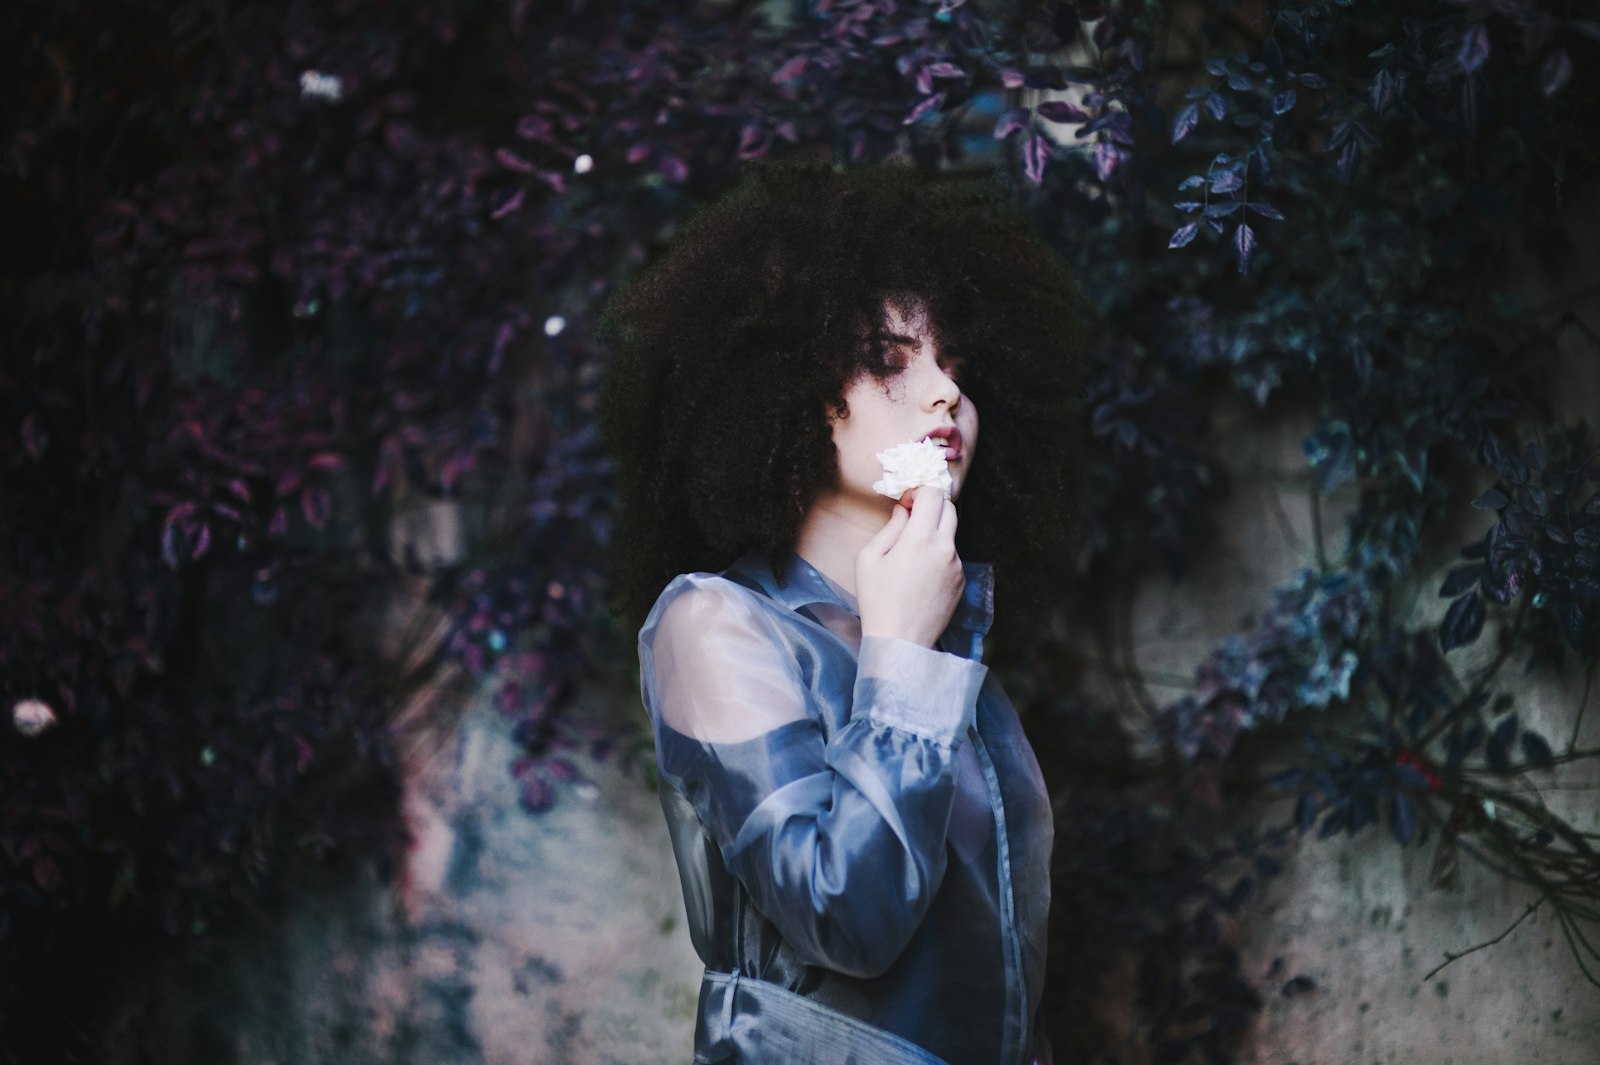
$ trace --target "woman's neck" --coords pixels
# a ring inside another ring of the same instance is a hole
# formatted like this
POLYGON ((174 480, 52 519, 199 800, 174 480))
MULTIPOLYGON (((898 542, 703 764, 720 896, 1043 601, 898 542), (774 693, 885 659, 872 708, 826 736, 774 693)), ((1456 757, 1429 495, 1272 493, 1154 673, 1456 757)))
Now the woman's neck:
POLYGON ((855 565, 857 556, 866 543, 882 529, 896 503, 886 497, 876 500, 858 500, 840 492, 819 499, 811 507, 799 530, 795 547, 796 554, 854 597, 857 593, 855 565))

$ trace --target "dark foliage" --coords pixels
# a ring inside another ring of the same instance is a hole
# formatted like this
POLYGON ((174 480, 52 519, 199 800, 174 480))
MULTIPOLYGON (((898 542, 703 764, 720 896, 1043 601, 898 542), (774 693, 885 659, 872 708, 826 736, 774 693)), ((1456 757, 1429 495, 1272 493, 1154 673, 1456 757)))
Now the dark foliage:
MULTIPOLYGON (((1571 190, 1594 183, 1600 26, 1579 4, 1291 0, 1280 5, 849 0, 773 5, 665 0, 282 4, 62 0, 5 7, 0 280, 0 414, 10 436, 0 467, 0 1022, 11 1057, 90 1056, 103 1003, 76 961, 169 936, 202 950, 230 913, 288 883, 299 860, 392 850, 394 722, 417 683, 448 665, 492 683, 527 755, 514 767, 530 810, 552 802, 593 737, 567 708, 589 671, 629 657, 606 610, 613 476, 593 421, 606 352, 591 331, 605 296, 757 157, 869 162, 899 151, 930 172, 1000 165, 1043 235, 1083 278, 1091 317, 1087 489, 1076 592, 1036 647, 1002 646, 1062 805, 1063 882, 1047 1021, 1061 1058, 1223 1062, 1257 998, 1228 948, 1230 921, 1277 866, 1278 836, 1235 838, 1231 785, 1253 775, 1252 739, 1286 726, 1311 738, 1279 775, 1305 831, 1353 833, 1383 823, 1403 846, 1431 841, 1441 882, 1463 852, 1539 887, 1579 958, 1594 959, 1595 842, 1528 797, 1527 783, 1595 753, 1533 732, 1495 676, 1514 653, 1547 674, 1592 670, 1600 650, 1599 468, 1587 425, 1557 423, 1551 402, 1566 378, 1556 340, 1584 328, 1567 301, 1526 307, 1498 273, 1513 242, 1559 285, 1579 240, 1563 221, 1571 190), (1210 410, 1235 393, 1268 418, 1311 411, 1304 481, 1311 499, 1354 497, 1346 543, 1326 546, 1201 663, 1193 694, 1157 711, 1163 756, 1136 759, 1100 707, 1067 698, 1081 667, 1074 632, 1096 633, 1153 568, 1181 575, 1206 557, 1225 490, 1210 410), (1490 523, 1443 578, 1444 621, 1421 629, 1396 616, 1398 598, 1471 499, 1490 523), (398 516, 429 498, 457 503, 470 541, 462 557, 410 558, 389 539, 398 516), (447 631, 414 659, 377 637, 394 598, 423 586, 447 631), (1115 1030, 1080 1013, 1121 970, 1139 991, 1115 1030), (1451 664, 1488 632, 1501 641, 1491 667, 1460 678, 1451 664)), ((1305 976, 1272 973, 1284 996, 1310 990, 1305 976)))

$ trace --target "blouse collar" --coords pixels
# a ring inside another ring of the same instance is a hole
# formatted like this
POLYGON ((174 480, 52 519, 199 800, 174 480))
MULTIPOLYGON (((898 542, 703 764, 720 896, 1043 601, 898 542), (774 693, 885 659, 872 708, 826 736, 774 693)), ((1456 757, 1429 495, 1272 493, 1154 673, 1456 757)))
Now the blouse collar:
MULTIPOLYGON (((764 551, 754 549, 741 556, 729 569, 755 583, 769 598, 791 610, 818 603, 828 603, 859 615, 857 598, 830 580, 793 551, 788 552, 784 564, 784 581, 780 587, 764 551)), ((972 659, 981 659, 983 638, 992 626, 994 577, 992 563, 963 561, 964 579, 963 594, 940 641, 946 648, 972 659)))

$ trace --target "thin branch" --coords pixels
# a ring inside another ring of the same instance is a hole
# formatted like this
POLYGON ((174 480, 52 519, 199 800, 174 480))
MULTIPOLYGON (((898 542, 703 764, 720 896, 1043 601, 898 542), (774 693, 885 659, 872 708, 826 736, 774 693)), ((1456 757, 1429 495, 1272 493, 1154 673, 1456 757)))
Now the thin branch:
MULTIPOLYGON (((1292 549, 1304 560, 1308 554, 1305 544, 1292 527, 1292 523, 1276 492, 1269 492, 1268 496, 1271 510, 1285 540, 1292 549)), ((1320 556, 1318 560, 1320 566, 1320 556)))
POLYGON ((1492 939, 1469 948, 1459 953, 1446 952, 1446 960, 1429 972, 1424 978, 1424 983, 1454 962, 1471 954, 1497 944, 1503 940, 1529 916, 1544 903, 1546 898, 1542 897, 1529 905, 1521 915, 1497 936, 1492 939))
POLYGON ((1538 316, 1580 301, 1592 295, 1600 294, 1600 283, 1596 283, 1553 298, 1536 306, 1527 309, 1525 313, 1531 316, 1538 316))
POLYGON ((1322 530, 1321 493, 1314 479, 1309 488, 1309 494, 1311 517, 1311 527, 1315 556, 1320 572, 1326 572, 1328 568, 1322 530))
POLYGON ((1597 660, 1591 660, 1586 672, 1583 698, 1578 711, 1569 740, 1569 755, 1576 755, 1579 733, 1588 702, 1595 670, 1597 660))
POLYGON ((1159 716, 1159 709, 1151 697, 1145 684, 1142 672, 1137 662, 1136 647, 1133 637, 1131 605, 1125 602, 1112 606, 1116 618, 1117 644, 1126 671, 1124 677, 1130 690, 1150 721, 1155 722, 1159 716))

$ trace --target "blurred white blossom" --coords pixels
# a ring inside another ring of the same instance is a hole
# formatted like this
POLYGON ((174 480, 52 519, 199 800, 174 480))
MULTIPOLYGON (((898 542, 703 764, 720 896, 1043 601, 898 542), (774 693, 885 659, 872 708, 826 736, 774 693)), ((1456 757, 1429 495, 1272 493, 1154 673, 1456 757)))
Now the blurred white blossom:
POLYGON ((338 101, 342 95, 342 81, 338 76, 307 69, 300 76, 300 87, 302 96, 333 102, 338 101))
POLYGON ((581 154, 574 160, 573 167, 574 172, 580 174, 584 174, 590 171, 593 166, 593 160, 591 156, 587 154, 581 154))
POLYGON ((51 727, 57 722, 57 716, 49 705, 37 699, 25 699, 15 704, 12 713, 13 723, 19 733, 26 737, 35 737, 51 727))
POLYGON ((558 335, 565 329, 566 323, 564 317, 557 315, 552 315, 544 322, 544 334, 549 337, 554 337, 558 335))

